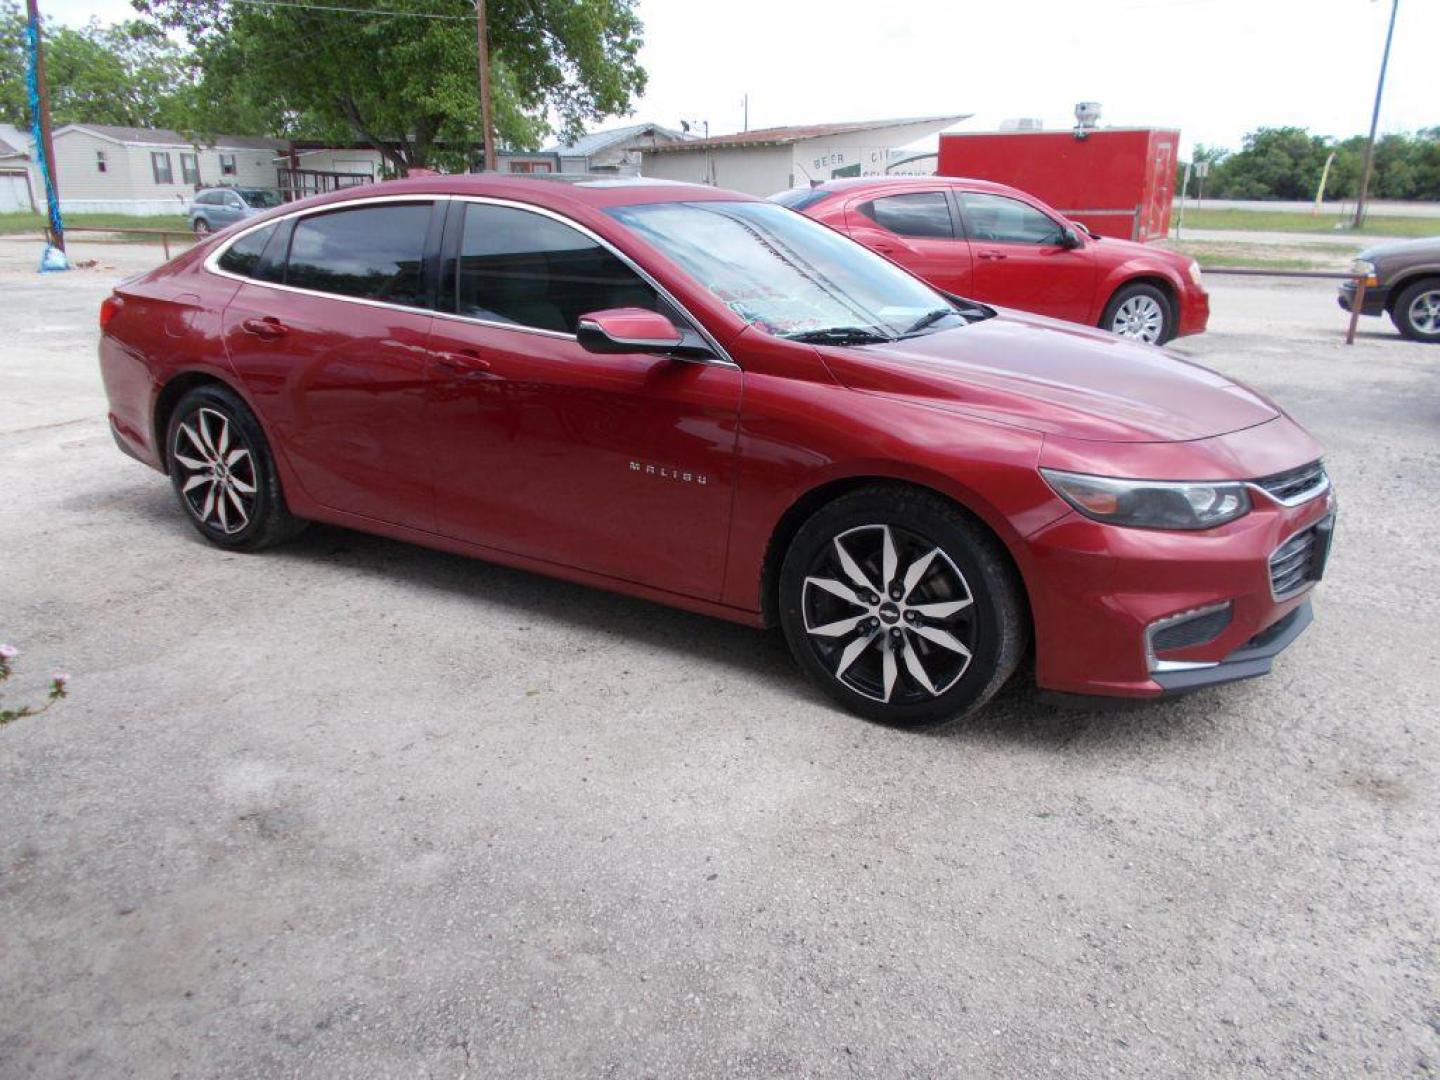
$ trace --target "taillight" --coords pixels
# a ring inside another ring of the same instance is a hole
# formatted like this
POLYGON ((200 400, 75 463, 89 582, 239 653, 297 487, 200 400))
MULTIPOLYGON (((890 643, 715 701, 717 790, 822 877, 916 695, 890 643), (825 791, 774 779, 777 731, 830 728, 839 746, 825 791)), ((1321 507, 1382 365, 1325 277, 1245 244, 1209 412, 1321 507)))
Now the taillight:
POLYGON ((103 300, 100 308, 99 321, 100 328, 103 332, 115 315, 120 309, 123 302, 119 296, 112 294, 103 300))

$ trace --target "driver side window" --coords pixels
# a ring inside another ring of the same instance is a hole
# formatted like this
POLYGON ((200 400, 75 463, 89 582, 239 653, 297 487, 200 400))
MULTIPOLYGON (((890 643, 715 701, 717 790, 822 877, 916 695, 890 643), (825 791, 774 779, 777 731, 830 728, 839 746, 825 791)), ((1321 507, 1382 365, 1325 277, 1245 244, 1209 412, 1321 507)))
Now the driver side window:
POLYGON ((1048 245, 1060 243, 1062 228, 1045 214, 1018 200, 998 195, 968 192, 963 194, 962 199, 966 230, 971 240, 1021 244, 1048 245))
POLYGON ((417 307, 426 306, 422 264, 431 211, 431 203, 374 205, 316 214, 299 220, 295 225, 286 266, 285 284, 314 291, 417 307))
POLYGON ((574 334, 581 315, 610 308, 637 307, 665 312, 674 320, 675 316, 661 305, 657 292, 608 249, 575 228, 547 216, 507 206, 469 202, 465 207, 459 257, 453 272, 458 314, 481 320, 556 332, 574 334))

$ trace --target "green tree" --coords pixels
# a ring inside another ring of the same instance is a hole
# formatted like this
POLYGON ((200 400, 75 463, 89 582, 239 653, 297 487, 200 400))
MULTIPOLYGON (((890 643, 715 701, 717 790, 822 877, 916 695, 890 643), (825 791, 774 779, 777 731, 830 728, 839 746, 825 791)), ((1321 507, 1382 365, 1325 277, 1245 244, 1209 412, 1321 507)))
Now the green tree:
MULTIPOLYGON (((169 39, 156 25, 145 21, 135 20, 107 26, 94 21, 79 30, 51 23, 44 26, 47 74, 54 123, 88 122, 148 127, 168 126, 178 119, 176 107, 178 96, 194 83, 195 71, 189 52, 169 39)), ((27 85, 26 16, 15 0, 0 0, 0 120, 27 128, 30 122, 27 85)))
MULTIPOLYGON (((203 76, 191 110, 196 130, 213 134, 245 117, 252 133, 363 141, 375 147, 397 174, 422 166, 464 167, 480 138, 474 8, 467 0, 351 0, 345 7, 376 5, 375 15, 318 10, 327 0, 306 0, 306 7, 276 7, 219 0, 133 0, 167 27, 183 29, 193 44, 203 76)), ((646 83, 637 59, 642 30, 631 0, 491 0, 488 6, 494 108, 498 144, 532 149, 553 130, 547 118, 554 114, 567 134, 579 133, 588 122, 627 111, 646 83)))
POLYGON ((1329 150, 1328 141, 1297 127, 1261 128, 1246 135, 1242 149, 1224 160, 1212 173, 1208 187, 1216 197, 1248 199, 1312 199, 1329 150))

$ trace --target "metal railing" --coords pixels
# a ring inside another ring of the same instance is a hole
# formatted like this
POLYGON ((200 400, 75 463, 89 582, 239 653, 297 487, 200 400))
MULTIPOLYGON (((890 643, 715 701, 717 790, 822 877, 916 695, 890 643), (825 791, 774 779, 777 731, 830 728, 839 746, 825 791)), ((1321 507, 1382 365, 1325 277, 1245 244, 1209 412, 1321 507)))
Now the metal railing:
POLYGON ((1312 278, 1356 281, 1356 292, 1352 302, 1345 344, 1354 345, 1359 318, 1364 306, 1367 277, 1346 271, 1336 271, 1293 269, 1275 269, 1240 267, 1208 266, 1201 265, 1201 274, 1239 276, 1312 278))
MULTIPOLYGON (((77 226, 64 228, 64 235, 68 236, 79 233, 131 235, 140 236, 159 236, 166 261, 171 257, 170 242, 169 237, 174 236, 184 237, 193 243, 195 238, 190 229, 184 228, 148 228, 85 226, 77 226)), ((48 243, 54 243, 54 238, 51 230, 47 229, 41 231, 42 238, 48 243)))

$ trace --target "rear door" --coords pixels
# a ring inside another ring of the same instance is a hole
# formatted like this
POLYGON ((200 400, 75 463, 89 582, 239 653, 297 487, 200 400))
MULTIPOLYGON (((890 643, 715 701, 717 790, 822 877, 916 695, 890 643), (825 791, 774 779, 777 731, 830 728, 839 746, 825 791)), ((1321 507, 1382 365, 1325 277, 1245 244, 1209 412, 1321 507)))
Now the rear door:
POLYGON ((941 187, 931 191, 914 191, 885 196, 860 198, 846 208, 847 231, 855 239, 893 260, 940 289, 957 294, 969 294, 972 267, 969 247, 956 223, 949 198, 941 187))
POLYGON ((386 200, 323 210, 283 223, 226 309, 222 320, 225 346, 239 377, 308 496, 327 508, 375 520, 430 530, 434 528, 433 492, 425 414, 433 281, 426 259, 427 244, 437 244, 440 214, 429 200, 386 200))
POLYGON ((1061 246, 1064 225, 1027 202, 1007 196, 966 191, 959 195, 964 223, 974 261, 972 298, 1071 321, 1088 322, 1096 272, 1091 245, 1072 249, 1061 246))

